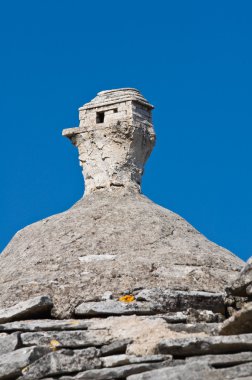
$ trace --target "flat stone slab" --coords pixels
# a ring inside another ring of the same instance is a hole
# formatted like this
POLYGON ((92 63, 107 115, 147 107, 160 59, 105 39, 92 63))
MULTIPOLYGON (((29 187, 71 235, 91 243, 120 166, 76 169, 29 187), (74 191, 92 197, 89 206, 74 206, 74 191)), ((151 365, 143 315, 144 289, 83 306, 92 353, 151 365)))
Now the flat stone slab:
POLYGON ((50 349, 45 347, 30 347, 28 348, 22 348, 10 353, 6 354, 0 356, 0 380, 13 379, 21 375, 21 370, 44 355, 50 352, 50 349))
POLYGON ((156 352, 163 354, 170 354, 176 356, 181 356, 183 357, 188 356, 210 354, 235 353, 235 352, 248 351, 252 350, 252 334, 242 334, 244 335, 222 336, 200 337, 193 337, 174 339, 165 339, 161 340, 157 347, 156 352))
POLYGON ((246 297, 247 296, 251 294, 251 287, 250 287, 252 283, 252 257, 250 257, 246 264, 241 271, 237 278, 232 284, 232 286, 227 289, 230 293, 236 296, 246 297))
POLYGON ((64 349, 60 351, 53 352, 44 356, 32 364, 25 370, 22 371, 23 375, 22 380, 34 380, 43 378, 47 376, 57 376, 65 374, 88 370, 101 367, 101 361, 98 356, 100 351, 93 347, 81 350, 70 350, 64 349))
POLYGON ((52 302, 50 297, 46 296, 40 296, 21 302, 11 307, 4 309, 0 309, 0 323, 3 323, 34 316, 40 314, 50 311, 53 306, 52 302))
POLYGON ((0 333, 0 355, 2 355, 15 350, 18 346, 18 334, 15 333, 10 335, 2 333, 1 335, 0 333))
POLYGON ((190 363, 195 362, 204 364, 205 363, 214 367, 215 368, 221 368, 225 367, 238 365, 249 362, 252 362, 252 352, 241 352, 239 353, 233 354, 211 355, 195 356, 187 358, 186 359, 186 363, 190 363))
POLYGON ((217 371, 212 369, 206 364, 191 363, 187 365, 181 365, 173 367, 166 367, 134 375, 128 377, 127 380, 182 380, 180 379, 189 380, 224 380, 223 376, 218 374, 217 371))
POLYGON ((0 325, 0 331, 7 332, 19 331, 23 332, 46 331, 52 331, 59 330, 57 331, 68 330, 86 330, 90 325, 89 321, 79 320, 60 320, 44 319, 39 320, 28 320, 11 322, 0 325))
POLYGON ((157 316, 162 318, 166 320, 166 322, 171 323, 186 323, 187 321, 188 316, 186 312, 169 312, 171 313, 159 314, 157 316))
POLYGON ((183 379, 188 380, 216 380, 233 379, 235 380, 240 379, 249 380, 252 374, 252 363, 246 363, 241 365, 220 369, 213 369, 202 363, 195 363, 197 362, 188 364, 170 368, 172 367, 163 368, 128 377, 127 380, 179 380, 183 379))
POLYGON ((184 332, 189 334, 192 333, 205 333, 209 335, 216 335, 219 331, 220 324, 218 323, 209 323, 202 322, 198 323, 191 323, 183 324, 185 323, 169 324, 167 325, 170 330, 176 332, 184 332))
POLYGON ((172 356, 170 355, 152 355, 137 357, 139 356, 129 355, 124 354, 122 355, 114 355, 101 358, 102 364, 102 366, 107 368, 110 367, 114 367, 131 364, 147 363, 167 361, 172 361, 172 356))
POLYGON ((183 311, 187 310, 191 308, 199 310, 210 310, 216 313, 225 313, 225 308, 224 303, 225 295, 222 293, 215 293, 199 291, 180 291, 165 289, 153 288, 155 289, 145 289, 139 292, 135 297, 137 301, 146 301, 154 303, 162 306, 162 312, 169 311, 183 311))
POLYGON ((89 370, 78 374, 78 375, 72 377, 66 376, 61 377, 60 380, 102 380, 123 379, 133 374, 141 373, 147 371, 148 371, 162 367, 162 363, 143 363, 141 364, 135 364, 129 365, 113 368, 105 368, 93 370, 89 370))
POLYGON ((117 340, 107 345, 102 346, 100 350, 101 355, 103 356, 108 355, 112 355, 125 354, 128 344, 132 343, 132 339, 125 339, 123 340, 117 340))
POLYGON ((232 316, 223 323, 220 329, 220 335, 234 335, 239 334, 252 333, 252 302, 248 302, 241 310, 235 312, 232 316))
POLYGON ((75 315, 79 317, 84 317, 107 316, 130 315, 150 315, 154 314, 158 312, 158 307, 148 302, 133 302, 127 303, 118 301, 110 300, 105 301, 97 302, 85 302, 79 305, 75 310, 75 315))
POLYGON ((95 330, 87 331, 77 330, 75 331, 59 331, 37 332, 29 332, 21 334, 21 341, 24 346, 31 346, 35 345, 39 346, 44 345, 51 345, 53 341, 57 347, 62 348, 73 348, 95 346, 102 346, 111 343, 113 340, 111 336, 109 335, 107 330, 95 330))

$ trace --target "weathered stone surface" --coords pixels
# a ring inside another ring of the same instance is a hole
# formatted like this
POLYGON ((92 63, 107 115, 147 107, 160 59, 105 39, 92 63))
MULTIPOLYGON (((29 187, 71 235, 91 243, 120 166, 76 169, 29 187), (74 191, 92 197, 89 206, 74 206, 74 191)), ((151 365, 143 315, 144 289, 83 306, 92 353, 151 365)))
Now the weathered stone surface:
POLYGON ((56 340, 58 343, 57 347, 76 348, 81 347, 96 346, 100 346, 111 343, 113 340, 111 336, 107 330, 89 331, 75 330, 77 331, 59 331, 37 332, 29 332, 21 334, 21 341, 24 346, 41 345, 49 345, 51 341, 56 340))
POLYGON ((125 354, 128 344, 132 343, 132 339, 125 339, 123 340, 117 340, 114 342, 107 345, 102 346, 100 350, 100 352, 102 356, 109 355, 125 354))
POLYGON ((71 379, 80 380, 104 380, 123 379, 130 375, 139 373, 159 368, 162 366, 162 363, 143 363, 139 364, 135 364, 123 366, 115 368, 106 368, 86 371, 77 375, 73 377, 61 377, 60 380, 73 380, 71 379))
POLYGON ((45 319, 40 320, 29 320, 19 321, 7 323, 0 325, 0 331, 8 332, 19 331, 23 332, 34 331, 48 331, 53 330, 51 331, 60 330, 58 331, 65 330, 86 330, 91 324, 87 321, 74 319, 70 320, 61 320, 45 319))
POLYGON ((228 287, 228 290, 231 294, 243 297, 250 296, 250 287, 252 283, 252 256, 247 262, 245 266, 242 269, 240 273, 234 281, 231 286, 232 287, 228 287))
POLYGON ((239 334, 252 333, 252 302, 246 304, 242 309, 236 312, 228 319, 223 323, 220 329, 220 335, 234 335, 239 334))
POLYGON ((18 334, 14 333, 15 334, 8 335, 3 333, 1 334, 0 335, 0 355, 13 351, 18 347, 18 334))
POLYGON ((99 350, 93 348, 89 348, 81 350, 70 350, 64 349, 60 351, 51 353, 44 356, 31 365, 25 370, 23 371, 23 375, 22 380, 33 380, 40 379, 47 376, 51 376, 71 373, 88 370, 88 369, 99 368, 101 367, 101 362, 99 358, 99 350))
POLYGON ((175 367, 171 368, 164 368, 152 371, 137 375, 130 376, 127 380, 183 380, 181 379, 190 380, 203 380, 201 379, 210 380, 238 379, 246 378, 252 375, 252 363, 248 363, 237 366, 227 368, 219 369, 218 370, 210 368, 205 364, 200 362, 198 363, 192 363, 182 366, 175 367))
POLYGON ((168 313, 157 315, 157 317, 161 317, 169 323, 186 323, 187 321, 188 316, 186 312, 170 312, 172 313, 168 313))
POLYGON ((42 314, 47 312, 51 309, 53 305, 51 300, 50 297, 46 296, 39 296, 34 298, 33 298, 23 302, 19 302, 19 303, 11 307, 5 309, 1 309, 0 312, 0 323, 3 323, 23 318, 35 316, 39 314, 42 314))
POLYGON ((210 310, 203 310, 191 309, 191 307, 188 311, 187 321, 188 323, 203 322, 212 323, 221 322, 225 319, 224 315, 225 309, 224 305, 222 305, 222 314, 220 313, 214 313, 210 310))
POLYGON ((252 334, 244 334, 242 335, 225 336, 199 337, 192 337, 176 339, 165 339, 160 342, 157 347, 157 352, 164 354, 170 354, 176 356, 188 356, 209 354, 232 353, 243 351, 248 351, 252 350, 252 334))
POLYGON ((124 315, 149 315, 154 314, 158 311, 155 306, 148 302, 136 302, 126 303, 118 301, 108 300, 107 301, 95 302, 88 302, 80 304, 75 310, 75 315, 79 317, 103 316, 124 315))
POLYGON ((250 362, 251 363, 247 363, 236 366, 229 368, 224 368, 217 371, 223 376, 224 380, 225 378, 230 379, 236 379, 238 378, 252 376, 252 363, 250 362))
POLYGON ((125 355, 114 355, 102 358, 101 359, 103 368, 104 367, 115 367, 130 364, 145 363, 145 362, 149 363, 153 362, 172 361, 172 356, 170 355, 154 355, 144 356, 138 357, 133 355, 129 355, 123 354, 125 355))
MULTIPOLYGON (((155 349, 160 340, 167 338, 179 338, 187 336, 187 333, 183 331, 179 332, 171 331, 168 325, 163 318, 159 318, 151 316, 135 316, 126 316, 103 318, 98 318, 92 319, 92 329, 96 330, 99 329, 104 329, 108 331, 109 335, 114 342, 127 339, 133 341, 127 345, 127 354, 139 356, 150 355, 154 354, 155 349)), ((191 333, 192 336, 207 336, 203 331, 198 333, 191 333)))
POLYGON ((199 310, 211 310, 217 313, 225 313, 224 302, 224 293, 216 293, 197 291, 182 291, 166 289, 155 288, 153 289, 145 289, 139 292, 136 296, 136 300, 141 301, 146 301, 160 305, 162 309, 159 311, 183 311, 187 310, 191 308, 199 310))
POLYGON ((227 368, 219 369, 218 370, 210 368, 206 365, 200 362, 198 363, 192 363, 182 366, 175 367, 171 368, 164 368, 156 370, 150 372, 146 372, 142 374, 130 376, 127 380, 168 380, 183 380, 181 379, 190 380, 203 380, 201 379, 210 380, 239 379, 245 378, 248 379, 252 374, 252 363, 248 363, 237 366, 227 368))
POLYGON ((188 334, 195 333, 205 333, 208 335, 216 335, 220 332, 219 331, 220 324, 216 323, 207 323, 202 322, 198 323, 186 323, 188 324, 183 323, 173 324, 169 324, 168 327, 171 331, 178 332, 184 332, 188 334))
POLYGON ((222 380, 224 379, 222 375, 218 373, 218 371, 211 369, 208 365, 200 363, 190 363, 190 364, 173 367, 168 367, 155 370, 135 375, 129 376, 127 380, 184 380, 222 380))
POLYGON ((6 354, 0 356, 0 380, 13 379, 21 375, 21 370, 44 355, 48 353, 51 349, 44 347, 30 347, 28 348, 22 348, 10 353, 6 354))
POLYGON ((252 362, 252 352, 241 352, 239 353, 233 354, 211 355, 194 356, 192 357, 186 358, 186 362, 189 363, 195 362, 196 361, 199 365, 199 363, 206 364, 213 366, 215 368, 221 368, 225 367, 238 365, 249 362, 252 362))

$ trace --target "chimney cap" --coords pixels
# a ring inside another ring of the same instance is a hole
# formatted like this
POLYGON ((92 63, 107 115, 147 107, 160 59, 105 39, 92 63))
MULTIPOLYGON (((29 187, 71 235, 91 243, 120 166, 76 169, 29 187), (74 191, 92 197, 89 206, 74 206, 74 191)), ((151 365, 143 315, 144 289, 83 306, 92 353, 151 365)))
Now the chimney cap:
POLYGON ((80 107, 79 110, 83 110, 107 106, 114 104, 130 101, 142 104, 142 105, 151 110, 155 107, 147 101, 140 92, 139 90, 132 88, 118 88, 120 89, 115 89, 98 92, 97 96, 89 102, 80 107))

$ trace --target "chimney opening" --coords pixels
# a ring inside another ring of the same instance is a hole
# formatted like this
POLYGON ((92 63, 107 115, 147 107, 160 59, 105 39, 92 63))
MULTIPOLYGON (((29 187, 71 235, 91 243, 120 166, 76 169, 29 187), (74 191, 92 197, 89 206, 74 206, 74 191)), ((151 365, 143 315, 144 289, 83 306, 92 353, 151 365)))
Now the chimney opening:
POLYGON ((97 112, 96 115, 96 123, 102 123, 104 122, 105 112, 97 112))

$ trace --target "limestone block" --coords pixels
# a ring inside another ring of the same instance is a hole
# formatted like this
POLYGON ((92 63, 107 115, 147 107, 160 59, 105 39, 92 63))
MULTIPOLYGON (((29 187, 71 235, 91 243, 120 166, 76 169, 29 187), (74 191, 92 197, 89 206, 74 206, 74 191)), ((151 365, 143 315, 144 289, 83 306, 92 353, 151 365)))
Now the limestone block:
POLYGON ((11 322, 0 325, 0 331, 7 332, 19 331, 22 332, 47 331, 77 330, 87 330, 90 325, 89 321, 79 320, 76 319, 66 320, 41 319, 43 320, 28 320, 11 322))
POLYGON ((51 300, 50 297, 46 296, 40 296, 21 302, 11 307, 5 309, 1 309, 0 312, 0 323, 3 323, 23 318, 34 316, 48 312, 52 307, 53 305, 51 300))
POLYGON ((225 367, 238 365, 249 362, 252 362, 252 352, 238 352, 240 353, 231 354, 213 355, 209 355, 195 356, 186 358, 186 363, 190 363, 195 362, 205 364, 207 364, 214 367, 215 368, 221 368, 225 367))
POLYGON ((145 289, 139 292, 136 296, 136 300, 143 301, 147 301, 163 305, 162 311, 183 311, 187 310, 191 308, 199 310, 210 310, 216 313, 225 313, 224 300, 225 295, 222 293, 216 293, 197 291, 179 291, 167 289, 154 288, 152 289, 145 289))
POLYGON ((153 355, 145 356, 137 357, 139 356, 129 355, 124 354, 122 355, 114 355, 101 358, 103 368, 104 367, 115 367, 124 365, 149 362, 149 363, 153 362, 172 361, 172 356, 170 355, 153 355))
POLYGON ((107 345, 102 346, 100 350, 101 356, 112 355, 125 354, 128 344, 132 343, 132 339, 125 339, 123 340, 117 340, 107 345))
POLYGON ((100 368, 101 366, 101 362, 99 358, 99 350, 92 348, 89 348, 81 350, 68 350, 66 349, 56 352, 49 353, 30 365, 29 365, 27 369, 23 371, 23 375, 22 380, 35 380, 43 378, 47 376, 56 376, 81 371, 85 371, 89 369, 100 368))
POLYGON ((235 312, 233 314, 230 318, 223 322, 223 323, 220 329, 220 335, 232 335, 241 334, 252 333, 252 302, 250 302, 245 305, 242 309, 235 312))
POLYGON ((113 341, 107 330, 99 330, 81 331, 75 330, 77 331, 51 331, 43 332, 45 331, 37 332, 29 332, 21 334, 21 341, 24 346, 38 345, 36 346, 45 345, 50 345, 51 341, 57 341, 57 347, 62 348, 62 347, 73 348, 95 346, 100 346, 108 344, 113 341))
POLYGON ((156 349, 157 353, 168 354, 181 357, 197 355, 231 353, 239 352, 244 351, 248 351, 252 350, 252 334, 242 334, 244 335, 222 336, 200 337, 191 337, 176 339, 164 339, 158 344, 156 349))
POLYGON ((156 306, 148 302, 136 302, 126 303, 118 301, 110 300, 105 301, 97 302, 86 302, 79 305, 75 310, 75 315, 79 317, 102 316, 125 315, 149 315, 154 314, 158 310, 156 306))
POLYGON ((252 256, 247 262, 245 266, 242 269, 240 273, 237 277, 236 279, 228 289, 228 290, 231 294, 243 297, 250 295, 250 287, 249 287, 252 283, 252 256), (248 289, 248 294, 247 292, 248 289))
POLYGON ((21 375, 21 371, 30 364, 38 359, 44 355, 50 352, 50 349, 45 347, 30 347, 28 348, 22 348, 10 353, 6 354, 0 356, 0 380, 14 379, 21 375))
POLYGON ((141 373, 147 371, 161 367, 163 363, 143 363, 141 364, 135 364, 118 367, 110 368, 105 368, 94 370, 90 370, 80 373, 75 376, 71 377, 65 376, 61 377, 60 380, 73 380, 71 379, 80 380, 104 380, 123 379, 133 374, 141 373))
POLYGON ((18 334, 16 333, 14 333, 10 335, 2 333, 0 335, 0 355, 2 355, 15 350, 18 346, 18 334))

